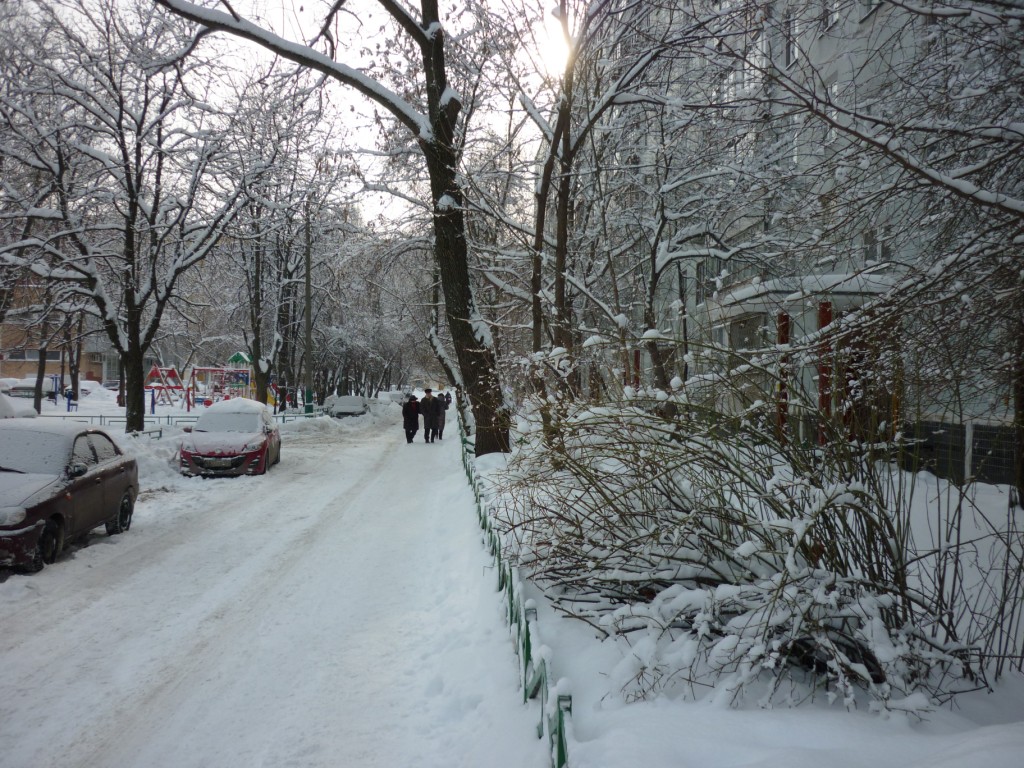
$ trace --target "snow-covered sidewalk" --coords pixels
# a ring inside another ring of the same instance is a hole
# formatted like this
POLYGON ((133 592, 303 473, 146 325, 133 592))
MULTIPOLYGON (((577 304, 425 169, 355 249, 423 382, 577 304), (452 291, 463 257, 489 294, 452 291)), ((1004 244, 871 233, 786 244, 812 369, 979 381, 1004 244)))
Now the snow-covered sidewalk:
POLYGON ((204 481, 172 479, 143 493, 131 532, 113 539, 94 533, 93 542, 35 576, 11 576, 0 588, 0 766, 106 766, 159 768, 287 766, 372 768, 546 766, 546 743, 535 738, 538 710, 521 704, 515 658, 476 523, 472 493, 462 480, 458 440, 407 445, 399 426, 362 430, 354 440, 328 419, 286 434, 282 463, 264 477, 204 481))

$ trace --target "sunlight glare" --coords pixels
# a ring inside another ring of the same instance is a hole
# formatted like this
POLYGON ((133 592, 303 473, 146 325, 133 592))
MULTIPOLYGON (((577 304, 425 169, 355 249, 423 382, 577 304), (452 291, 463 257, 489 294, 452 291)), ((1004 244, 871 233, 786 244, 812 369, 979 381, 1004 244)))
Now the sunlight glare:
POLYGON ((556 14, 549 11, 544 15, 543 22, 537 38, 540 49, 539 56, 545 72, 550 75, 558 75, 564 72, 569 52, 568 46, 563 34, 560 22, 556 14))

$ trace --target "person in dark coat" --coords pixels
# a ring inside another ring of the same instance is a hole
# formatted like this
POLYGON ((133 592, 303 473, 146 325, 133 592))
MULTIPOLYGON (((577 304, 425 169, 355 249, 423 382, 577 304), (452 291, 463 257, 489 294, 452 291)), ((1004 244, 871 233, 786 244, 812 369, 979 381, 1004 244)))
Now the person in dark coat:
POLYGON ((439 398, 434 397, 430 388, 424 390, 424 396, 420 403, 420 412, 423 417, 423 425, 425 433, 425 442, 432 443, 437 435, 439 417, 439 413, 443 412, 443 405, 439 398))
POLYGON ((436 435, 438 440, 443 439, 443 433, 446 421, 446 412, 448 408, 450 396, 446 393, 438 393, 436 399, 441 406, 438 411, 436 435))
POLYGON ((407 443, 411 444, 419 428, 419 404, 416 397, 410 394, 407 400, 403 405, 402 409, 404 430, 407 438, 407 443))

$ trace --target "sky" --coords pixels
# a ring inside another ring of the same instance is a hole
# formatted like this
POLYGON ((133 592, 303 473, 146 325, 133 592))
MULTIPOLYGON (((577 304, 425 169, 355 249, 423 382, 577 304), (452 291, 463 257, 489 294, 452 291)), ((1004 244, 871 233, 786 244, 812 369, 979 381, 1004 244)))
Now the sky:
MULTIPOLYGON (((384 109, 353 90, 327 79, 325 90, 329 95, 326 121, 331 123, 342 146, 352 151, 372 189, 354 183, 349 191, 355 193, 365 221, 384 220, 398 224, 408 220, 416 207, 401 197, 409 191, 399 187, 397 196, 379 191, 382 184, 393 183, 386 166, 385 148, 381 145, 379 115, 387 116, 384 109)), ((338 63, 377 77, 380 71, 372 68, 388 58, 387 50, 394 59, 394 41, 381 31, 394 23, 375 1, 344 4, 329 30, 337 45, 335 59, 338 63)), ((327 3, 286 0, 242 0, 231 5, 250 20, 292 42, 307 43, 321 33, 327 3)), ((562 73, 568 52, 554 4, 537 3, 524 11, 537 38, 524 37, 520 55, 536 67, 549 73, 562 73)), ((237 66, 253 60, 269 61, 271 57, 258 46, 220 31, 216 35, 218 50, 243 54, 237 66)), ((448 5, 441 3, 441 15, 451 34, 458 36, 465 9, 459 3, 448 5)), ((495 121, 499 134, 508 118, 503 111, 488 117, 485 100, 474 111, 474 124, 495 121)), ((449 76, 454 80, 459 68, 450 64, 449 76)), ((401 90, 401 85, 383 83, 388 87, 401 90)), ((421 79, 413 66, 414 79, 421 79)))
MULTIPOLYGON (((405 444, 398 404, 376 401, 367 416, 287 422, 283 427, 282 462, 265 476, 206 480, 178 476, 173 465, 180 429, 168 426, 160 439, 112 434, 139 459, 141 491, 131 531, 109 538, 100 529, 37 575, 0 573, 0 767, 245 768, 264 766, 383 768, 445 767, 538 768, 548 765, 547 742, 536 738, 539 704, 522 702, 514 647, 461 463, 458 436, 451 421, 441 442, 405 444)), ((583 624, 556 616, 542 602, 536 629, 559 689, 574 695, 569 738, 570 765, 579 768, 804 767, 1020 768, 1024 753, 1024 680, 1014 676, 993 692, 963 696, 954 710, 938 708, 921 720, 813 704, 789 708, 729 707, 727 692, 713 692, 696 702, 665 698, 627 704, 614 692, 610 672, 629 649, 596 639, 583 624)), ((118 414, 111 393, 102 390, 81 400, 79 415, 118 414)))

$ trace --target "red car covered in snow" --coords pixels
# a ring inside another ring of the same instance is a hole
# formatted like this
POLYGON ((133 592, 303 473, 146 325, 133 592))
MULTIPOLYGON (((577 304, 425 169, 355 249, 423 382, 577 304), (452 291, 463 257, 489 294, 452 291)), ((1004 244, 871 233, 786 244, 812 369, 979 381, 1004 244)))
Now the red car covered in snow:
POLYGON ((216 402, 204 409, 198 420, 187 429, 179 453, 180 470, 184 475, 215 476, 231 476, 261 474, 280 461, 281 453, 280 431, 269 408, 263 404, 247 398, 232 398, 216 402))

